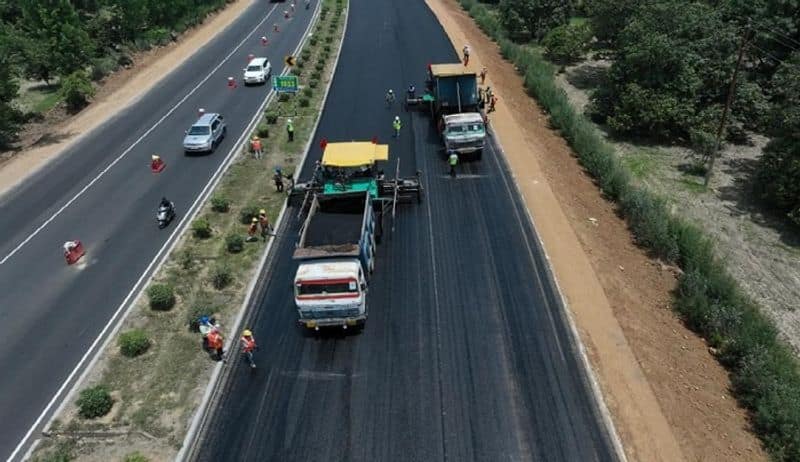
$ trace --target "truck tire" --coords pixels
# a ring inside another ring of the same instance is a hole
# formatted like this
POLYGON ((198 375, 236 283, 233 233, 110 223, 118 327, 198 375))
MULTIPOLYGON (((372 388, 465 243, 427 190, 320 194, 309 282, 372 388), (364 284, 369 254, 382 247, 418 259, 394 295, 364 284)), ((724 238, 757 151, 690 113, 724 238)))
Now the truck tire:
POLYGON ((375 260, 374 253, 373 253, 368 265, 368 270, 370 275, 373 274, 375 265, 375 260))
POLYGON ((482 160, 483 150, 484 149, 479 149, 481 150, 476 151, 475 158, 475 160, 480 161, 482 160))

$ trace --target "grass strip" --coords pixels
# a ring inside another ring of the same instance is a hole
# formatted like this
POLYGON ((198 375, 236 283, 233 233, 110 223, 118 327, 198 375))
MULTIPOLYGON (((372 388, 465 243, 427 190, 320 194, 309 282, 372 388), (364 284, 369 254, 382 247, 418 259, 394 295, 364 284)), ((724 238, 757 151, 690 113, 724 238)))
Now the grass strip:
MULTIPOLYGON (((215 313, 227 337, 238 333, 225 331, 226 322, 232 323, 245 297, 248 283, 258 273, 257 262, 267 247, 265 241, 245 242, 240 252, 229 252, 229 243, 234 235, 244 238, 251 214, 264 208, 273 224, 286 198, 285 194, 276 193, 272 181, 273 169, 279 165, 286 174, 294 171, 320 112, 327 82, 332 78, 335 52, 341 41, 345 19, 346 0, 323 0, 319 20, 313 31, 313 38, 302 48, 303 64, 292 70, 300 77, 302 89, 298 94, 288 97, 276 97, 268 106, 255 131, 261 136, 265 152, 262 160, 253 159, 246 142, 209 200, 202 207, 194 223, 181 238, 175 249, 153 279, 150 286, 163 285, 173 288, 175 303, 168 309, 152 310, 146 297, 139 297, 131 314, 124 322, 120 335, 146 337, 148 348, 133 357, 121 353, 119 346, 129 344, 128 340, 110 343, 83 387, 101 385, 111 391, 114 402, 111 412, 101 419, 85 419, 79 416, 77 407, 71 403, 51 427, 52 433, 62 436, 46 439, 36 450, 34 460, 69 460, 80 454, 91 454, 99 447, 106 446, 102 440, 91 441, 84 437, 76 444, 80 434, 90 431, 143 433, 155 439, 147 444, 175 449, 180 446, 190 418, 210 377, 214 363, 201 348, 201 336, 190 329, 190 323, 200 314, 215 313), (294 140, 289 142, 285 124, 288 117, 294 121, 294 140), (210 236, 200 230, 210 229, 210 236)), ((232 361, 228 367, 238 367, 238 361, 232 361)))
POLYGON ((495 14, 476 0, 459 0, 481 29, 497 43, 504 57, 517 66, 524 79, 525 88, 547 114, 551 123, 568 142, 584 167, 595 179, 604 194, 617 203, 638 243, 652 252, 654 256, 679 265, 683 269, 673 306, 691 329, 703 336, 716 351, 718 360, 730 371, 735 395, 740 402, 749 409, 753 427, 773 459, 784 461, 800 461, 800 367, 790 348, 778 338, 775 326, 743 291, 727 271, 724 263, 715 254, 711 238, 698 227, 670 213, 664 198, 635 183, 629 170, 616 154, 614 147, 602 138, 593 124, 571 106, 566 94, 555 82, 555 68, 541 54, 509 40, 495 14))

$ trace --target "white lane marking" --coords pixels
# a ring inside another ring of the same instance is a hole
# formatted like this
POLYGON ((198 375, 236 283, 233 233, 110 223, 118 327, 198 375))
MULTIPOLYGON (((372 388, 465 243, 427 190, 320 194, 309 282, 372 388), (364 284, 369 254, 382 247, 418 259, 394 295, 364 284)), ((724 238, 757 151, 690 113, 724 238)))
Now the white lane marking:
MULTIPOLYGON (((116 321, 122 311, 133 296, 138 294, 141 283, 145 280, 156 262, 160 266, 166 256, 179 241, 174 238, 183 232, 192 218, 196 215, 199 210, 198 204, 207 196, 209 191, 213 189, 219 181, 221 177, 221 173, 226 169, 236 152, 244 137, 249 134, 249 130, 246 129, 231 149, 223 162, 214 173, 209 181, 190 208, 190 213, 184 216, 168 239, 161 247, 156 255, 134 285, 123 301, 93 342, 89 348, 47 405, 31 426, 10 456, 8 457, 7 461, 11 461, 17 457, 32 435, 35 430, 41 425, 42 421, 56 403, 66 388, 73 380, 75 376, 103 338, 108 330, 116 321), (169 247, 167 254, 163 252, 169 247)), ((234 50, 234 52, 241 47, 246 40, 272 13, 278 5, 275 5, 267 14, 267 15, 234 50)), ((248 126, 253 125, 255 120, 259 117, 263 108, 263 104, 253 118, 248 126)), ((111 335, 121 327, 121 323, 118 323, 107 338, 106 343, 111 337, 111 335)), ((274 93, 271 89, 264 101, 267 101, 274 93)), ((99 350, 95 355, 92 362, 96 361, 99 357, 99 350)), ((222 62, 223 64, 233 53, 232 51, 222 62)), ((177 104, 167 115, 175 110, 180 103, 177 104)), ((286 72, 287 68, 285 66, 282 73, 286 72)), ((202 81, 205 81, 211 76, 209 75, 202 81)), ((198 87, 195 87, 192 92, 196 91, 198 87)), ((117 162, 121 157, 113 161, 117 162)), ((90 183, 84 191, 92 184, 90 183)), ((129 311, 133 306, 132 304, 129 308, 129 311)), ((84 373, 89 370, 88 367, 84 373)), ((71 202, 78 197, 76 196, 71 202)), ((185 97, 181 102, 185 101, 185 97)), ((47 221, 42 227, 47 224, 47 221)))
POLYGON ((80 197, 131 151, 175 111, 222 67, 250 38, 263 24, 275 10, 278 6, 276 3, 267 14, 233 50, 221 61, 193 88, 177 103, 143 134, 126 149, 67 202, 36 229, 31 233, 0 261, 0 265, 4 264, 8 260, 12 257, 23 247, 35 237, 49 224, 80 197))

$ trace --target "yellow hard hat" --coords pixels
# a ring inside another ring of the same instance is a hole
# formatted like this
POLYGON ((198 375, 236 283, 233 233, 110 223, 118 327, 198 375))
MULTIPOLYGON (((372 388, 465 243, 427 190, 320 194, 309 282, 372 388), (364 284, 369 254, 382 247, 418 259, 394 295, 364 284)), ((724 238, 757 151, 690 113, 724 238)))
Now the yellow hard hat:
POLYGON ((253 217, 252 220, 253 223, 255 223, 259 220, 255 217, 253 217))
POLYGON ((250 337, 252 336, 252 332, 248 329, 245 329, 242 334, 242 335, 246 337, 250 337))
POLYGON ((262 214, 266 215, 264 214, 266 214, 266 210, 264 209, 260 209, 259 213, 262 214))
POLYGON ((153 160, 157 160, 161 158, 157 155, 152 155, 151 158, 153 160))
POLYGON ((254 135, 252 139, 255 140, 259 140, 259 137, 254 135))

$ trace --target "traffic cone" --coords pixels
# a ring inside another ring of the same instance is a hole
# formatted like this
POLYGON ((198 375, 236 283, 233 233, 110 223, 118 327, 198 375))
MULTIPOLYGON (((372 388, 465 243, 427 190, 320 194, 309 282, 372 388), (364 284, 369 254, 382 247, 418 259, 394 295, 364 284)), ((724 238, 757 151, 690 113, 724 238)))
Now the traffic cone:
POLYGON ((327 139, 325 138, 323 138, 320 142, 320 148, 324 151, 328 143, 327 139))
POLYGON ((268 44, 268 40, 266 36, 262 36, 260 39, 261 45, 263 46, 267 46, 268 44))
POLYGON ((277 23, 274 23, 273 28, 274 32, 278 33, 279 31, 279 27, 277 23))
POLYGON ((151 158, 150 168, 152 173, 157 174, 164 170, 166 166, 165 162, 157 155, 153 155, 151 158))
POLYGON ((233 89, 237 88, 237 84, 235 79, 233 78, 235 77, 228 77, 227 84, 228 88, 233 89))
POLYGON ((65 245, 65 250, 64 254, 67 265, 72 265, 78 261, 85 254, 85 250, 80 240, 76 240, 66 242, 65 245), (71 243, 74 245, 68 250, 66 249, 67 243, 71 243))
POLYGON ((247 64, 249 64, 255 57, 255 55, 251 53, 247 55, 247 64))
POLYGON ((373 136, 372 140, 371 140, 373 144, 378 144, 378 140, 377 136, 373 136))

